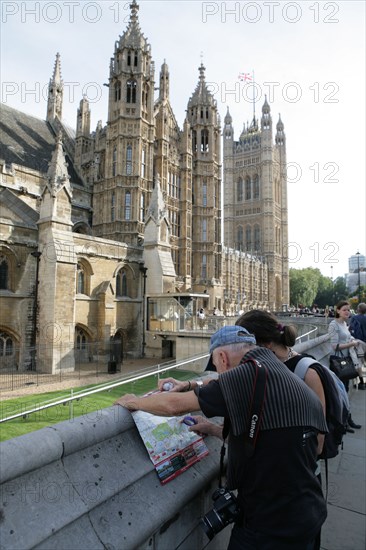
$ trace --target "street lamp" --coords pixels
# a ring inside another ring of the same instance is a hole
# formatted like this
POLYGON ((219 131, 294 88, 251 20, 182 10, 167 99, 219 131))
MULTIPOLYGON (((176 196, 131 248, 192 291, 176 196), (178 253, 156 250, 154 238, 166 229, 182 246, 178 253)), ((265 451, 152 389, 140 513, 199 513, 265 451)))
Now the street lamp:
POLYGON ((38 297, 39 275, 39 267, 41 252, 35 251, 30 254, 36 259, 36 275, 35 282, 34 299, 33 312, 32 327, 30 352, 31 358, 31 370, 34 371, 36 370, 36 351, 37 329, 38 307, 38 297))
POLYGON ((358 303, 362 302, 361 301, 361 292, 360 275, 360 253, 358 250, 356 254, 357 258, 357 263, 358 281, 358 303))
POLYGON ((331 264, 330 268, 331 270, 331 274, 332 290, 332 296, 331 298, 333 306, 334 304, 334 286, 333 271, 333 267, 331 264))

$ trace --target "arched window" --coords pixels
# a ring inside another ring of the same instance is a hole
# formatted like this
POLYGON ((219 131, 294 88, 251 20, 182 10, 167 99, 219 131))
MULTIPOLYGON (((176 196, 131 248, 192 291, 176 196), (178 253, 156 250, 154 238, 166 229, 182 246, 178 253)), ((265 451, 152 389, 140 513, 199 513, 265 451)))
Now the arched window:
POLYGON ((128 80, 127 83, 127 94, 126 99, 127 103, 133 104, 136 103, 136 99, 137 83, 135 80, 128 80))
POLYGON ((76 293, 85 295, 89 296, 90 294, 91 281, 91 277, 93 273, 92 269, 88 261, 84 258, 80 258, 77 263, 76 282, 76 293))
POLYGON ((126 175, 132 175, 132 146, 130 145, 128 145, 126 149, 126 175))
POLYGON ((0 255, 0 290, 7 290, 9 287, 9 265, 8 260, 4 255, 0 255))
POLYGON ((205 243, 207 240, 207 219, 204 218, 202 221, 202 239, 205 243))
POLYGON ((131 195, 130 191, 127 191, 125 194, 125 220, 127 220, 127 221, 131 219, 131 195))
POLYGON ((113 190, 111 197, 111 220, 112 222, 115 221, 115 193, 113 190))
POLYGON ((250 200, 251 198, 251 181, 249 177, 250 176, 247 176, 245 182, 245 200, 250 200))
POLYGON ((242 202, 243 200, 243 181, 240 177, 237 183, 237 202, 242 202))
POLYGON ((143 222, 145 217, 145 197, 144 193, 141 193, 140 200, 140 221, 143 222))
POLYGON ((123 297, 128 296, 128 292, 127 277, 126 273, 124 269, 122 269, 117 273, 116 280, 116 296, 121 297, 123 297))
POLYGON ((122 82, 118 81, 115 83, 114 90, 114 98, 116 102, 120 100, 121 100, 121 83, 122 82))
POLYGON ((246 228, 246 250, 249 251, 252 249, 252 233, 251 226, 248 225, 246 228))
POLYGON ((196 130, 192 130, 192 151, 195 152, 197 151, 197 134, 196 130))
POLYGON ((207 278, 207 256, 204 254, 202 257, 202 278, 205 279, 207 278))
POLYGON ((85 273, 82 264, 78 263, 77 266, 77 283, 76 292, 79 294, 85 294, 85 273))
POLYGON ((237 246, 239 250, 242 250, 243 248, 244 243, 243 240, 244 235, 243 232, 243 227, 241 226, 239 226, 237 230, 237 246))
POLYGON ((113 150, 112 165, 112 175, 113 177, 116 176, 117 170, 117 150, 115 146, 113 150))
POLYGON ((261 250, 260 233, 260 227, 257 225, 255 225, 254 230, 254 248, 257 252, 261 250))
POLYGON ((146 152, 145 148, 142 149, 141 164, 141 177, 144 178, 145 178, 146 172, 146 152))
POLYGON ((201 152, 208 152, 209 150, 209 133, 207 129, 203 129, 202 131, 201 129, 201 152))
POLYGON ((14 343, 12 338, 8 333, 4 332, 0 332, 0 358, 13 356, 14 354, 14 343))
POLYGON ((77 329, 76 332, 76 349, 79 350, 85 350, 87 346, 87 337, 85 333, 82 329, 77 329))
POLYGON ((202 188, 202 192, 203 206, 206 207, 207 207, 207 184, 205 183, 204 182, 202 188))
POLYGON ((259 177, 257 173, 254 177, 253 182, 253 198, 255 199, 259 199, 260 194, 259 191, 259 177))

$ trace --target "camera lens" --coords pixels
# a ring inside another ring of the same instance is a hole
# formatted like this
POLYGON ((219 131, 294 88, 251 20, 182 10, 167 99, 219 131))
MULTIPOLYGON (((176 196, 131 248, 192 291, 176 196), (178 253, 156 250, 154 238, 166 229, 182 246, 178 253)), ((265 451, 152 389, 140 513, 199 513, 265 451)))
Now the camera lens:
POLYGON ((201 526, 209 539, 212 540, 216 534, 220 532, 223 528, 223 524, 220 517, 214 509, 213 509, 205 515, 201 520, 201 526))

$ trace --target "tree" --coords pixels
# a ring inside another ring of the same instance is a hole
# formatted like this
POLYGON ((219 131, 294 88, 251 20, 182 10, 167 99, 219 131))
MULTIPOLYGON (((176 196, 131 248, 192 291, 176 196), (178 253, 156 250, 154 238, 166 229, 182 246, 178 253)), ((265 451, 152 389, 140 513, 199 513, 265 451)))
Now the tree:
POLYGON ((302 304, 306 306, 312 306, 318 291, 319 281, 322 276, 319 269, 309 267, 307 268, 298 270, 293 268, 289 269, 290 283, 290 301, 292 305, 296 305, 302 304))
POLYGON ((334 291, 332 278, 321 275, 318 282, 318 288, 317 293, 315 298, 315 302, 320 308, 324 308, 327 306, 334 304, 334 291))

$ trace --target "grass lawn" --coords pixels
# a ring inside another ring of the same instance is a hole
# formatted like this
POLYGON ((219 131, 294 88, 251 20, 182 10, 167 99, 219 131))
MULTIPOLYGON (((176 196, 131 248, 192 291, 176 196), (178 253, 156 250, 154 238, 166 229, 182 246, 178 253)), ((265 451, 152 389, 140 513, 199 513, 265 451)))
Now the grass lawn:
MULTIPOLYGON (((98 415, 96 411, 111 406, 117 398, 126 393, 133 393, 137 395, 142 395, 157 388, 157 376, 151 376, 144 379, 105 391, 101 391, 71 403, 60 404, 55 406, 32 414, 28 416, 14 419, 0 424, 0 441, 4 441, 66 420, 86 414, 91 415, 98 415)), ((27 411, 46 404, 51 401, 57 401, 71 396, 70 390, 64 390, 41 394, 29 395, 4 401, 0 404, 0 419, 27 411)), ((173 375, 176 379, 185 380, 192 378, 192 372, 186 371, 175 371, 173 375)), ((74 394, 97 386, 93 385, 73 389, 74 394)))

